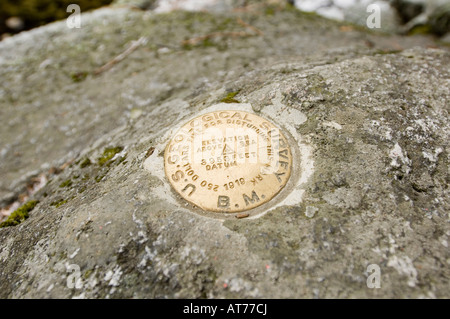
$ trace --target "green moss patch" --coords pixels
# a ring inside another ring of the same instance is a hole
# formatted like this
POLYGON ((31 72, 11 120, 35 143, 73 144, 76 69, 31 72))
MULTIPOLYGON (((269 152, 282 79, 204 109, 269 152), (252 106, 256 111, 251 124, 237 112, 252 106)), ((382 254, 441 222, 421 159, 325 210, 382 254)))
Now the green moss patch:
POLYGON ((73 183, 71 179, 69 179, 63 182, 58 186, 61 188, 68 187, 72 186, 73 183))
POLYGON ((121 146, 117 147, 106 148, 103 153, 101 157, 97 158, 99 159, 97 160, 99 165, 102 166, 109 162, 116 154, 120 153, 123 149, 123 147, 119 147, 121 146))
POLYGON ((235 92, 231 92, 227 94, 227 96, 222 99, 221 102, 226 103, 239 103, 241 102, 236 99, 233 98, 241 91, 237 91, 235 92))
POLYGON ((432 33, 432 27, 428 25, 424 24, 425 25, 420 25, 416 26, 410 30, 409 35, 419 35, 428 34, 432 33))
POLYGON ((24 221, 29 218, 29 212, 34 209, 34 208, 39 202, 40 201, 32 200, 23 205, 17 209, 9 216, 7 220, 0 224, 0 228, 12 226, 16 226, 23 222, 24 221))
POLYGON ((89 74, 88 72, 79 72, 75 73, 72 73, 71 76, 72 81, 76 83, 85 80, 89 74))
POLYGON ((57 208, 67 203, 69 201, 67 200, 61 199, 57 201, 51 203, 50 206, 53 206, 57 208))
POLYGON ((91 165, 92 164, 89 158, 87 158, 81 162, 80 167, 81 168, 85 168, 91 165))

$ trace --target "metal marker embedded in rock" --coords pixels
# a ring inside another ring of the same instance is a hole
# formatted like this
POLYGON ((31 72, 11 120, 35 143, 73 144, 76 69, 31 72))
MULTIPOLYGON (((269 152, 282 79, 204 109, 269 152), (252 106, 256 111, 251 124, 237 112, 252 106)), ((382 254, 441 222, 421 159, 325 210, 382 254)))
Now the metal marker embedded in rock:
POLYGON ((279 129, 272 123, 254 114, 242 111, 225 110, 212 112, 202 115, 186 123, 172 138, 166 147, 164 159, 166 176, 175 190, 186 200, 192 204, 206 211, 225 213, 234 213, 248 210, 259 206, 273 199, 287 183, 291 174, 292 162, 292 155, 287 139, 279 129))

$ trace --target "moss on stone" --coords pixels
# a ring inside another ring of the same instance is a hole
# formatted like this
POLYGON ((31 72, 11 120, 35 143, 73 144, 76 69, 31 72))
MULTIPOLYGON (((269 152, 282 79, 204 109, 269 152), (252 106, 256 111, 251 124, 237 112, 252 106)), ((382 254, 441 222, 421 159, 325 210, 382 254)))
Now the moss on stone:
POLYGON ((416 26, 410 30, 409 35, 419 35, 428 34, 432 33, 432 28, 430 25, 424 24, 425 25, 420 25, 416 26))
POLYGON ((101 174, 95 177, 95 181, 98 183, 103 179, 106 174, 105 172, 105 174, 101 174))
POLYGON ((90 166, 92 164, 89 158, 87 158, 81 162, 80 167, 80 168, 84 168, 90 166))
POLYGON ((269 6, 265 8, 265 15, 272 16, 275 14, 276 10, 273 6, 269 6))
POLYGON ((118 165, 122 163, 124 163, 124 162, 127 157, 126 155, 124 156, 119 158, 116 162, 117 162, 116 165, 118 165))
POLYGON ((99 157, 97 161, 100 166, 102 166, 109 162, 116 154, 121 152, 123 149, 123 147, 117 146, 119 147, 114 147, 106 148, 103 153, 102 156, 99 157))
POLYGON ((84 274, 83 276, 85 280, 86 279, 87 280, 91 275, 93 272, 93 270, 92 269, 88 269, 84 274))
POLYGON ((233 98, 241 91, 235 91, 237 92, 232 92, 228 93, 226 97, 225 97, 219 102, 228 103, 240 103, 240 101, 233 98))
POLYGON ((60 184, 59 187, 62 188, 68 187, 72 186, 73 183, 71 179, 69 179, 65 181, 60 184))
POLYGON ((381 50, 376 50, 374 54, 375 55, 379 55, 396 54, 402 52, 402 50, 385 50, 379 49, 381 50))
POLYGON ((210 38, 206 38, 194 44, 187 43, 183 43, 182 48, 185 50, 191 50, 197 47, 204 48, 216 47, 219 51, 223 51, 227 49, 227 45, 226 41, 214 41, 214 40, 210 38))
POLYGON ((0 228, 19 225, 22 222, 26 220, 29 216, 29 212, 34 209, 34 208, 39 202, 40 201, 32 200, 23 205, 17 209, 9 216, 7 220, 0 224, 0 228))
POLYGON ((89 74, 88 72, 75 72, 77 73, 72 73, 71 76, 72 81, 76 83, 85 80, 89 74))
POLYGON ((51 203, 50 206, 55 206, 53 207, 57 208, 67 203, 69 201, 66 199, 67 200, 61 199, 59 200, 58 200, 54 202, 51 203))
POLYGON ((78 193, 81 194, 85 192, 87 188, 86 186, 82 186, 78 189, 78 193))

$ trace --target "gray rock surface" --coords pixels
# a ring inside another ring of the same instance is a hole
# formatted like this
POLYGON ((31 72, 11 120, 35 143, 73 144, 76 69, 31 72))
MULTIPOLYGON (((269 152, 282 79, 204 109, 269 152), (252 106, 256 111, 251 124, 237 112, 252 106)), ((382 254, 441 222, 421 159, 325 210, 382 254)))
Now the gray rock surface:
POLYGON ((447 47, 440 47, 429 38, 382 35, 287 8, 265 5, 239 12, 222 14, 174 12, 162 15, 124 8, 107 8, 83 16, 83 28, 69 30, 63 21, 13 37, 0 42, 0 111, 4 122, 0 129, 0 197, 4 203, 17 199, 32 177, 44 171, 51 180, 32 197, 40 202, 20 226, 0 228, 0 298, 50 297, 69 298, 222 298, 330 298, 370 297, 449 298, 449 168, 449 126, 448 115, 450 54, 447 47), (213 219, 200 216, 171 191, 161 165, 164 148, 175 127, 212 108, 232 108, 255 112, 279 125, 291 136, 292 147, 297 148, 295 185, 257 219, 213 219), (368 265, 375 264, 381 268, 381 289, 371 289, 366 285, 368 265), (143 37, 139 47, 109 70, 95 72, 143 37), (216 106, 230 92, 239 92, 235 98, 242 103, 216 106), (106 148, 116 148, 117 155, 109 159, 103 155, 106 148), (235 18, 240 17, 250 28, 235 18))

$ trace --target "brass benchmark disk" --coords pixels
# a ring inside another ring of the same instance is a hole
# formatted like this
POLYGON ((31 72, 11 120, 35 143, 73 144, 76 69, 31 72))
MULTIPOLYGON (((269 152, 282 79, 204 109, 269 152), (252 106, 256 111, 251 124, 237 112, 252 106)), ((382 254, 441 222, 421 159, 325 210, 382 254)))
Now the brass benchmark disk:
POLYGON ((224 110, 212 112, 202 115, 188 122, 172 137, 165 150, 164 159, 166 176, 177 193, 193 205, 207 211, 223 213, 233 213, 242 212, 260 206, 275 197, 286 184, 291 174, 292 162, 292 154, 286 138, 276 126, 264 118, 248 112, 224 110))

